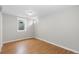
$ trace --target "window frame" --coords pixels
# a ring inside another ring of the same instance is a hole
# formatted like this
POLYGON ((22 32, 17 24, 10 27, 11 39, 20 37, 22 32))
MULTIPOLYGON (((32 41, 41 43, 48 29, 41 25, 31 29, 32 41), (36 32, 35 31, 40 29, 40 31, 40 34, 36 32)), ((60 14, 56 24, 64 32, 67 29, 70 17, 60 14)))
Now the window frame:
POLYGON ((26 18, 18 17, 17 18, 17 32, 26 32, 27 28, 27 19, 26 18), (24 30, 19 30, 19 23, 20 19, 24 24, 24 30))

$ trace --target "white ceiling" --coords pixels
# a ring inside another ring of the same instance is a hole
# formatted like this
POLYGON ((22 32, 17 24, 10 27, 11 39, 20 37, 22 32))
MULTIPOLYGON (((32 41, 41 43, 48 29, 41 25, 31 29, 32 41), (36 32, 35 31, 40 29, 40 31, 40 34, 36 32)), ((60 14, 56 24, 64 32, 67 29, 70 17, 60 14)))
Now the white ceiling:
POLYGON ((52 14, 57 11, 70 7, 71 7, 73 6, 63 5, 3 5, 2 8, 2 12, 5 13, 13 15, 22 17, 26 17, 26 12, 25 11, 29 9, 33 10, 36 14, 36 15, 40 17, 44 17, 48 15, 52 14))

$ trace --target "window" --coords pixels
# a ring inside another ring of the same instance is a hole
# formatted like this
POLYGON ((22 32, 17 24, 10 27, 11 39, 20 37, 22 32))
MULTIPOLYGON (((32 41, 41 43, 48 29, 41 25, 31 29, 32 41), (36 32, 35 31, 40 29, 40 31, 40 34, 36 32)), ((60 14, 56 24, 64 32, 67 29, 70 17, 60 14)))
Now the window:
POLYGON ((27 27, 27 19, 19 17, 17 17, 17 32, 21 32, 26 31, 27 27))

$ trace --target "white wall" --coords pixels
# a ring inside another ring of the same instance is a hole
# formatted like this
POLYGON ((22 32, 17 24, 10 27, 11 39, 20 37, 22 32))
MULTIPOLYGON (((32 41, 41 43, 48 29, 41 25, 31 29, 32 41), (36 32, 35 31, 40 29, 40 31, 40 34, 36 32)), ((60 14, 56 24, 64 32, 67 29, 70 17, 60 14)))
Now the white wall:
POLYGON ((2 15, 0 10, 0 50, 1 52, 2 42, 2 15))
POLYGON ((74 50, 79 51, 79 46, 78 48, 79 42, 79 7, 72 7, 67 9, 59 11, 58 11, 55 13, 53 14, 52 12, 52 15, 50 15, 47 17, 40 19, 39 20, 38 24, 35 25, 35 29, 36 27, 35 31, 36 33, 35 32, 36 36, 36 37, 44 39, 50 42, 58 44, 62 46, 70 48, 74 50))
POLYGON ((25 39, 33 36, 33 25, 31 25, 32 20, 31 22, 31 20, 26 20, 28 21, 27 24, 28 28, 27 26, 27 31, 25 32, 17 32, 17 17, 12 15, 4 14, 3 15, 3 42, 12 41, 19 39, 25 39))

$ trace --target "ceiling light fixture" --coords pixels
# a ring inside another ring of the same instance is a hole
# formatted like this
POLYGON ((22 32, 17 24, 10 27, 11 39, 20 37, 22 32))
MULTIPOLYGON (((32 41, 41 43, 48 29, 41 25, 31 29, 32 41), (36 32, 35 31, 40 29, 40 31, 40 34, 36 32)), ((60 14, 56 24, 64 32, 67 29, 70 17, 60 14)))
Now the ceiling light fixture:
POLYGON ((29 16, 34 16, 35 14, 36 13, 31 10, 26 10, 26 15, 29 16))

